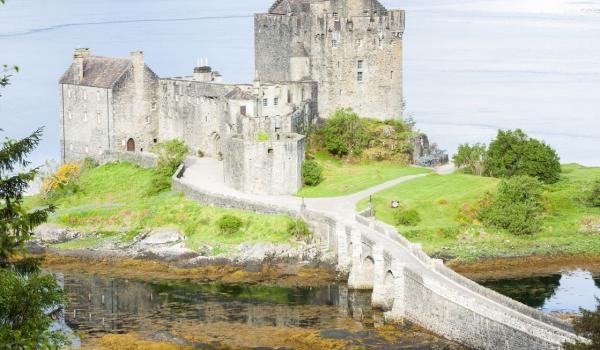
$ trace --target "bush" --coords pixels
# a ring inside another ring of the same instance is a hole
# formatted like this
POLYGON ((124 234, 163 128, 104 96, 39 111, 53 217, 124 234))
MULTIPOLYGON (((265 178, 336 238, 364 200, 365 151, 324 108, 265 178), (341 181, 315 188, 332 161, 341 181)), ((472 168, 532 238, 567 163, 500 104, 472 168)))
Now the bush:
POLYGON ((94 169, 95 168, 99 166, 98 162, 94 159, 90 157, 86 157, 82 162, 82 163, 81 167, 83 172, 94 169))
POLYGON ((261 133, 263 132, 259 133, 258 133, 257 137, 259 141, 268 141, 269 139, 269 135, 265 133, 261 133))
POLYGON ((308 237, 312 234, 308 225, 304 220, 300 219, 293 219, 291 217, 288 223, 287 232, 291 235, 295 236, 297 238, 304 238, 308 237))
POLYGON ((522 235, 532 234, 540 230, 541 226, 541 218, 544 208, 544 203, 541 184, 537 179, 527 176, 516 176, 512 178, 504 180, 498 185, 497 195, 485 205, 483 205, 479 213, 479 218, 487 225, 508 230, 511 234, 522 235))
POLYGON ((235 216, 231 215, 224 215, 216 222, 222 234, 229 234, 229 235, 237 233, 239 231, 243 224, 241 219, 235 216))
POLYGON ((158 155, 157 168, 153 171, 155 172, 149 188, 146 192, 147 196, 155 195, 171 188, 171 177, 184 160, 189 151, 189 149, 183 141, 175 139, 162 143, 157 144, 153 147, 152 152, 158 155))
POLYGON ((600 207, 600 178, 595 180, 586 196, 586 199, 589 205, 593 207, 600 207))
POLYGON ((324 144, 326 150, 330 153, 341 157, 351 154, 360 154, 368 144, 369 139, 367 129, 364 120, 361 120, 359 116, 350 109, 340 109, 332 116, 326 120, 323 130, 323 134, 325 139, 324 144))
POLYGON ((468 173, 480 176, 484 174, 485 169, 484 165, 487 149, 486 144, 477 143, 473 145, 466 144, 459 145, 457 153, 453 158, 454 165, 458 168, 463 170, 468 173))
POLYGON ((394 212, 394 219, 397 225, 414 226, 418 225, 421 221, 420 215, 416 209, 399 209, 394 212))
POLYGON ((46 199, 53 199, 62 196, 75 193, 79 190, 76 181, 80 174, 80 166, 74 163, 69 163, 62 166, 54 173, 46 177, 43 181, 41 189, 42 197, 46 199))
POLYGON ((313 160, 308 160, 303 163, 302 168, 302 173, 303 183, 308 186, 316 186, 324 180, 322 175, 323 171, 323 168, 317 161, 313 160))
POLYGON ((501 130, 499 131, 496 139, 490 144, 484 164, 486 171, 490 176, 499 177, 509 177, 523 175, 534 177, 543 182, 548 183, 554 183, 559 180, 561 171, 560 160, 555 150, 546 144, 535 139, 529 138, 522 130, 518 129, 514 131, 509 130, 505 131, 501 130))
POLYGON ((575 344, 564 344, 564 348, 567 350, 593 350, 600 349, 600 299, 597 299, 598 305, 595 311, 590 311, 582 309, 581 310, 582 317, 577 319, 572 323, 577 334, 590 340, 591 340, 591 344, 587 344, 579 342, 575 344))

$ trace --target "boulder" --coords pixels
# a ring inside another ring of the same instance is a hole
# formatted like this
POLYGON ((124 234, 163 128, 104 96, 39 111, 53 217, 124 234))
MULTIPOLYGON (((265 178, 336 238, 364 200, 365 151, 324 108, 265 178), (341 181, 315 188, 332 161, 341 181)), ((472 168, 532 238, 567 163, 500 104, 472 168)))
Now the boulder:
POLYGON ((36 239, 44 244, 55 244, 67 242, 84 236, 81 233, 69 228, 66 228, 55 225, 49 224, 42 224, 34 229, 32 233, 35 239, 36 239))
POLYGON ((171 244, 179 242, 185 240, 185 235, 176 229, 168 228, 160 228, 158 229, 154 229, 147 234, 140 242, 140 244, 145 245, 158 245, 171 244))

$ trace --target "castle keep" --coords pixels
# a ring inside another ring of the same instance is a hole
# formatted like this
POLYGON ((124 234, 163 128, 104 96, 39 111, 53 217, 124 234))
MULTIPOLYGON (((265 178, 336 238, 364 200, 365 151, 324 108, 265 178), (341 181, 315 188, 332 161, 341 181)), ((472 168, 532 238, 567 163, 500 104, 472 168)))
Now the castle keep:
POLYGON ((226 182, 233 187, 247 192, 267 194, 295 193, 301 186, 301 166, 304 159, 304 137, 307 127, 318 118, 325 118, 340 107, 350 107, 363 116, 384 119, 402 117, 402 36, 404 29, 404 11, 386 10, 377 0, 277 0, 267 13, 255 15, 256 77, 253 84, 237 84, 223 83, 221 75, 201 60, 188 77, 159 78, 145 63, 143 52, 133 52, 126 58, 93 56, 89 49, 76 49, 72 64, 59 81, 61 150, 62 162, 68 162, 90 157, 100 160, 127 152, 143 155, 157 143, 173 139, 182 139, 193 152, 223 159, 226 182))

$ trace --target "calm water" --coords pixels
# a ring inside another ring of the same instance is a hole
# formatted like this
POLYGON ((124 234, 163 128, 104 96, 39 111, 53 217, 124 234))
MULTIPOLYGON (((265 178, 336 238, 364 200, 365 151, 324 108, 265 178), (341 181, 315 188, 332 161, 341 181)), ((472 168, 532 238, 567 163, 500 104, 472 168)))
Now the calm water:
MULTIPOLYGON (((589 165, 600 165, 600 8, 600 0, 404 0, 383 0, 388 7, 402 7, 408 11, 405 41, 405 87, 408 111, 417 121, 419 126, 444 148, 452 151, 459 142, 489 141, 498 128, 522 128, 552 144, 559 152, 564 162, 578 162, 589 165)), ((41 148, 35 155, 35 162, 58 157, 58 119, 57 80, 70 63, 73 49, 79 46, 91 47, 95 54, 124 56, 131 50, 145 50, 148 64, 162 77, 189 74, 197 57, 204 57, 230 81, 249 82, 253 77, 253 13, 265 10, 273 0, 232 0, 210 1, 180 0, 117 0, 95 1, 67 0, 8 0, 7 5, 0 7, 0 63, 20 64, 22 70, 0 101, 0 126, 9 136, 18 137, 40 125, 47 125, 47 135, 41 148)))
POLYGON ((600 298, 600 276, 594 277, 591 273, 581 270, 577 270, 556 275, 540 277, 517 279, 481 282, 481 284, 496 291, 537 309, 547 312, 576 313, 581 308, 589 310, 595 310, 597 305, 596 298, 600 298))
POLYGON ((65 311, 66 324, 77 333, 91 338, 109 334, 136 332, 147 338, 159 340, 179 340, 174 335, 203 335, 222 345, 238 348, 266 346, 274 346, 264 336, 282 341, 277 346, 288 345, 290 337, 317 334, 323 339, 351 339, 354 345, 362 345, 364 349, 384 349, 393 344, 394 348, 425 349, 460 349, 457 345, 408 326, 394 331, 391 337, 384 338, 375 331, 383 322, 382 313, 374 311, 370 305, 370 292, 351 292, 343 285, 334 284, 317 288, 286 288, 255 286, 226 286, 214 285, 147 283, 79 274, 65 276, 64 281, 69 303, 65 311))

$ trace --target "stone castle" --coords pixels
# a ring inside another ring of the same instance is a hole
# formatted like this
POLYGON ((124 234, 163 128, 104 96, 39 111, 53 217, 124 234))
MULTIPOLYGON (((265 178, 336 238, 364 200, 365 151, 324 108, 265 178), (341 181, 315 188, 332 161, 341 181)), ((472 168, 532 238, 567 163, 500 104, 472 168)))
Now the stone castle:
POLYGON ((173 139, 181 139, 196 153, 223 159, 225 182, 240 191, 264 194, 280 194, 295 193, 301 186, 301 169, 304 158, 304 136, 309 125, 343 107, 351 107, 362 116, 382 119, 401 118, 403 107, 402 74, 402 37, 404 30, 404 11, 388 10, 376 0, 277 0, 265 14, 255 14, 256 77, 253 84, 236 84, 224 83, 220 74, 212 69, 205 60, 200 60, 189 77, 160 78, 145 64, 143 52, 133 52, 126 58, 93 56, 89 49, 76 49, 72 64, 60 79, 60 131, 62 163, 91 157, 101 161, 107 156, 129 152, 143 155, 150 151, 154 144, 173 139))

